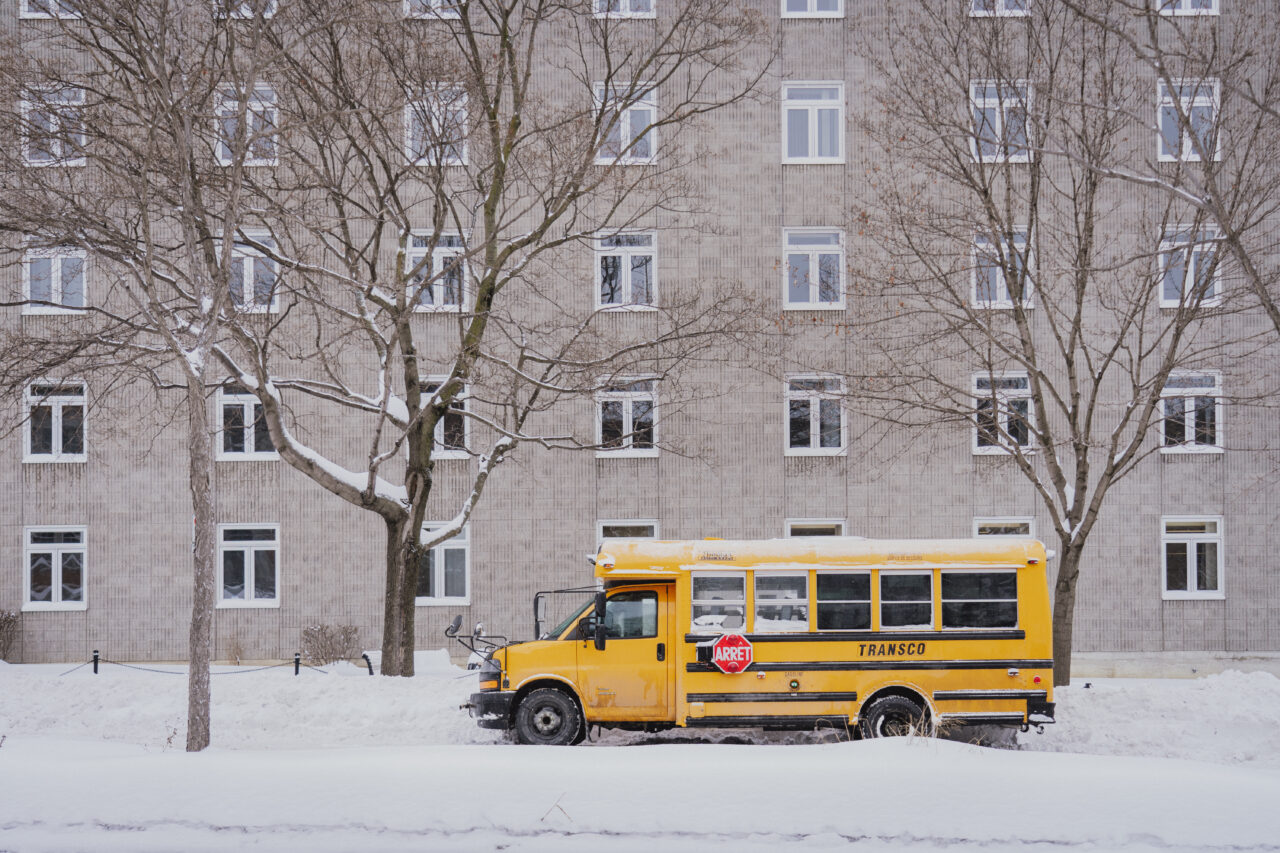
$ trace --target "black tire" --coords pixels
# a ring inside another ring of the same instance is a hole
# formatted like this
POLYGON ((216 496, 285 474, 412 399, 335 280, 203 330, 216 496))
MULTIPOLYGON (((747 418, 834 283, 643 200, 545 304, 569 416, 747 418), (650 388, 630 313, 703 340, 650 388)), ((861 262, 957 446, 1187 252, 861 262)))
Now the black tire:
POLYGON ((862 738, 873 738, 903 736, 914 734, 932 735, 931 726, 928 726, 925 711, 917 702, 903 696, 889 695, 878 698, 861 711, 858 726, 862 738))
POLYGON ((515 732, 519 743, 538 745, 569 745, 578 742, 579 733, 584 730, 582 719, 574 700, 563 691, 553 688, 541 688, 532 691, 521 701, 515 712, 515 732))

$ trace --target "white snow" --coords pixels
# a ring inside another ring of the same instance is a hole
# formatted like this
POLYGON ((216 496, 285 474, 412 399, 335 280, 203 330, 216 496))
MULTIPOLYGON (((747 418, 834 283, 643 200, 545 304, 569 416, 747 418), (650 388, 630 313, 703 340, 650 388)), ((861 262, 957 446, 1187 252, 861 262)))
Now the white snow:
POLYGON ((414 850, 692 853, 696 851, 1101 851, 1276 851, 1280 837, 1280 678, 1234 672, 1192 680, 1094 680, 1057 691, 1059 725, 1018 737, 1016 750, 929 739, 837 743, 831 736, 677 731, 656 735, 613 733, 577 748, 521 748, 477 727, 459 707, 476 687, 475 675, 450 665, 443 652, 419 654, 415 679, 371 677, 347 663, 294 677, 291 665, 260 671, 219 667, 213 681, 213 747, 200 754, 183 753, 186 680, 175 665, 162 674, 103 664, 101 672, 48 665, 0 666, 0 851, 384 851, 414 850))

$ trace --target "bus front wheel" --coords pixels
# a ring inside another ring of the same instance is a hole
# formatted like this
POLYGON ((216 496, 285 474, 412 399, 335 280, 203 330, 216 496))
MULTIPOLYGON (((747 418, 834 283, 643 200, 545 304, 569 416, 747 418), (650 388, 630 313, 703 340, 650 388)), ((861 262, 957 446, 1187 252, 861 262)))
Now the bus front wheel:
POLYGON ((519 743, 541 745, 568 745, 578 742, 578 736, 583 724, 575 701, 561 690, 553 688, 541 688, 532 691, 520 702, 515 715, 515 730, 519 743))
POLYGON ((862 738, 873 738, 903 736, 914 734, 928 734, 924 709, 914 701, 906 697, 898 695, 887 695, 877 699, 864 709, 860 715, 858 726, 862 738))

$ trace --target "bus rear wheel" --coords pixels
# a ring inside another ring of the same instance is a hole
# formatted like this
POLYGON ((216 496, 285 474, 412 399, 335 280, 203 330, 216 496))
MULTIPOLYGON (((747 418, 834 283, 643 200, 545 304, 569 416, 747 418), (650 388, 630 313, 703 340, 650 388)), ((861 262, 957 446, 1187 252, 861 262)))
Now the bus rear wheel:
POLYGON ((924 709, 916 702, 906 697, 897 695, 881 696, 867 706, 860 715, 858 726, 862 738, 872 738, 905 736, 913 734, 929 734, 924 709))
POLYGON ((574 700, 561 690, 553 688, 542 688, 531 691, 520 703, 515 713, 515 731, 519 743, 538 745, 568 745, 578 742, 578 737, 583 725, 581 716, 574 700))

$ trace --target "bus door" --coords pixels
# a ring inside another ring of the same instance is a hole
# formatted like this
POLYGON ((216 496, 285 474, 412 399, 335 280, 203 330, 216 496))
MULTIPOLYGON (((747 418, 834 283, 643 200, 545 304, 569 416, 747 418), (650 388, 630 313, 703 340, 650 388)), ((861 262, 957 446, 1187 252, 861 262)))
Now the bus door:
POLYGON ((606 602, 604 618, 606 643, 604 650, 598 650, 591 638, 580 640, 577 657, 579 684, 588 720, 669 720, 673 711, 674 674, 673 621, 670 611, 673 595, 672 585, 656 585, 652 587, 628 587, 612 592, 606 602))

